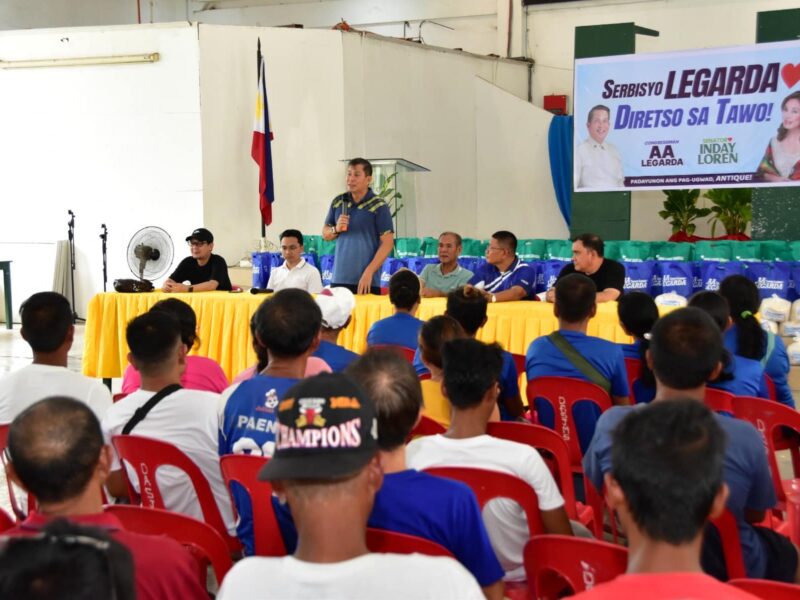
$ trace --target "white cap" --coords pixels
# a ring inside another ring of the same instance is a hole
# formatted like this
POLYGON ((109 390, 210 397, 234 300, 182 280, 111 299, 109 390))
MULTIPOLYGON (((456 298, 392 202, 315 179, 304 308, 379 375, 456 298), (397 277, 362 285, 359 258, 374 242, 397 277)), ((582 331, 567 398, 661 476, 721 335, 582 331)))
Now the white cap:
POLYGON ((315 299, 322 312, 322 325, 327 328, 332 329, 338 329, 344 326, 356 305, 354 294, 349 289, 342 287, 336 287, 334 288, 326 287, 315 299))

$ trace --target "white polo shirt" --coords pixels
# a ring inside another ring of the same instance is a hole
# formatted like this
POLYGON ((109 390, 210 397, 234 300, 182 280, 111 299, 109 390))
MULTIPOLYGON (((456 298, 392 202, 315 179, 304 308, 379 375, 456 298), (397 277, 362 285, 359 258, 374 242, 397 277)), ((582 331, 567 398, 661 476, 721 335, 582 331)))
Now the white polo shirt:
MULTIPOLYGON (((219 395, 215 393, 188 389, 180 389, 161 400, 133 430, 130 434, 157 439, 172 444, 182 451, 197 465, 208 481, 224 522, 230 534, 235 535, 235 524, 230 498, 221 474, 218 450, 218 413, 219 395)), ((180 469, 164 467, 157 472, 157 481, 167 509, 204 520, 202 512, 190 479, 180 469)), ((111 406, 101 424, 106 442, 110 444, 112 436, 119 435, 136 410, 147 402, 156 392, 137 390, 111 406)), ((129 468, 129 477, 138 493, 138 479, 133 470, 129 468)), ((111 471, 120 469, 119 458, 114 451, 111 471)))
POLYGON ((336 563, 308 563, 290 556, 282 557, 250 557, 237 562, 227 575, 217 597, 221 600, 247 599, 251 600, 305 599, 312 600, 345 599, 352 600, 368 599, 395 600, 417 599, 456 600, 483 600, 484 596, 476 580, 462 565, 452 558, 424 556, 419 554, 404 555, 384 553, 366 555, 336 563))
POLYGON ((9 423, 20 413, 36 402, 50 396, 58 395, 74 398, 86 404, 97 416, 98 420, 102 420, 112 403, 112 396, 107 387, 99 380, 90 378, 69 370, 65 367, 35 364, 31 364, 0 378, 0 423, 9 423))
POLYGON ((271 271, 268 283, 267 288, 277 292, 283 289, 294 288, 302 289, 312 294, 317 294, 321 292, 323 288, 320 272, 314 267, 301 258, 299 263, 293 268, 289 269, 285 262, 279 267, 271 271))

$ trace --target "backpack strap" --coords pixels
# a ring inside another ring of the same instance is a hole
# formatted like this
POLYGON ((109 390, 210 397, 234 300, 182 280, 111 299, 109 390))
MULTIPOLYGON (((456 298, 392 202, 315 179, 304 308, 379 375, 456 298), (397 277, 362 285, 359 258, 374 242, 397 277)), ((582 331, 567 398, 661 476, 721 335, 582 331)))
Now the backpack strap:
POLYGON ((760 362, 762 367, 765 368, 768 361, 775 347, 775 334, 768 330, 766 331, 767 337, 767 344, 765 353, 760 362))
POLYGON ((123 428, 121 433, 125 435, 129 434, 147 415, 157 404, 167 396, 183 388, 180 384, 170 384, 156 393, 143 405, 137 409, 123 428))
POLYGON ((611 392, 611 385, 610 381, 579 353, 571 343, 558 331, 554 331, 547 338, 562 352, 569 362, 585 376, 590 382, 599 386, 605 390, 610 396, 611 392))

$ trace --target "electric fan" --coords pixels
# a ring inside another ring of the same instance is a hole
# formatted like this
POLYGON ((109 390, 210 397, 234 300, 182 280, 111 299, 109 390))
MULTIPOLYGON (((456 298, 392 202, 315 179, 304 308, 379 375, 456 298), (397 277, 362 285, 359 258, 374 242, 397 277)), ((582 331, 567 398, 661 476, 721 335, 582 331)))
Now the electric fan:
POLYGON ((114 289, 119 292, 143 292, 152 291, 154 287, 151 280, 157 279, 165 274, 173 263, 174 249, 173 243, 168 233, 164 229, 154 226, 148 226, 135 233, 128 244, 127 251, 127 262, 131 272, 139 279, 118 279, 114 281, 114 289))

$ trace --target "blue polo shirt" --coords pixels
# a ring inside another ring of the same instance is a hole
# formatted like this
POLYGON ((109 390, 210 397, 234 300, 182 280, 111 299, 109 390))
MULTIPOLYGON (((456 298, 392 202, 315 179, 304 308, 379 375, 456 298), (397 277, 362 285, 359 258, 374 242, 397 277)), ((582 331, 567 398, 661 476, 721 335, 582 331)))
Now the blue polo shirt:
MULTIPOLYGON (((502 400, 509 398, 514 398, 518 397, 520 393, 518 381, 518 372, 512 354, 506 351, 502 351, 503 361, 499 382, 500 388, 500 394, 498 398, 498 402, 501 418, 503 420, 515 420, 508 413, 502 400)), ((414 358, 413 365, 418 376, 427 375, 429 371, 422 362, 420 349, 417 348, 414 358)))
MULTIPOLYGON (((276 426, 276 413, 279 402, 287 390, 300 380, 292 378, 281 378, 261 375, 257 375, 239 384, 226 402, 219 431, 218 449, 220 457, 227 454, 250 454, 269 456, 273 455, 276 426)), ((245 554, 250 555, 254 554, 254 538, 252 512, 250 498, 246 491, 235 484, 232 488, 232 494, 239 517, 237 528, 237 536, 245 547, 245 554)))
MULTIPOLYGON (((432 476, 426 473, 410 469, 401 472, 385 474, 382 486, 376 495, 368 527, 386 530, 421 537, 435 542, 450 550, 454 556, 476 579, 481 586, 488 586, 503 578, 504 572, 491 546, 477 502, 471 490, 466 485, 456 481, 432 476)), ((272 500, 288 554, 292 554, 296 548, 297 536, 289 507, 272 500)))
MULTIPOLYGON (((723 477, 730 490, 727 506, 736 518, 748 577, 763 578, 766 570, 766 554, 764 543, 744 517, 746 507, 758 511, 771 509, 777 502, 765 451, 760 435, 750 423, 716 413, 715 418, 727 436, 723 468, 723 477)), ((641 410, 640 406, 628 407, 613 407, 602 415, 598 421, 593 439, 583 458, 583 470, 598 490, 602 490, 604 474, 612 469, 611 455, 612 435, 614 429, 631 410, 641 410)))
MULTIPOLYGON (((790 367, 789 360, 783 340, 778 336, 774 336, 774 346, 764 365, 764 372, 773 380, 776 390, 776 400, 790 407, 795 409, 795 402, 790 388, 788 384, 788 375, 790 367)), ((724 344, 727 349, 734 354, 738 353, 737 336, 737 329, 734 324, 724 334, 724 344)), ((765 338, 769 335, 764 331, 765 338)))
POLYGON ((508 290, 515 286, 522 287, 525 291, 528 299, 535 295, 536 274, 534 268, 521 261, 519 257, 515 257, 508 270, 502 273, 493 265, 485 263, 477 268, 469 283, 475 285, 482 282, 484 286, 484 290, 490 293, 496 293, 508 290))
MULTIPOLYGON (((336 248, 332 283, 357 285, 365 269, 374 257, 380 245, 380 239, 385 234, 394 232, 392 219, 388 205, 369 188, 361 202, 355 203, 349 192, 337 196, 332 202, 325 220, 325 225, 335 225, 340 215, 344 212, 349 215, 348 231, 339 233, 336 242, 336 248)), ((373 275, 372 287, 380 287, 380 268, 373 275)))
POLYGON ((759 361, 742 357, 731 353, 732 361, 725 371, 734 377, 725 381, 709 382, 707 386, 731 393, 736 396, 749 396, 769 399, 769 394, 763 368, 759 361))
POLYGON ((640 349, 640 344, 639 340, 634 340, 634 342, 629 344, 618 344, 622 350, 624 359, 629 358, 639 360, 641 360, 640 349))
POLYGON ((358 358, 358 354, 331 342, 322 339, 318 348, 313 354, 313 356, 323 359, 330 367, 332 371, 336 373, 341 372, 352 362, 358 358))
MULTIPOLYGON (((611 396, 625 397, 629 395, 626 370, 622 351, 618 344, 580 332, 560 330, 562 336, 611 383, 611 396)), ((586 381, 587 379, 552 342, 546 335, 532 341, 526 354, 526 371, 528 381, 542 376, 556 376, 569 377, 586 381)), ((593 432, 594 425, 600 413, 596 405, 584 402, 578 404, 574 409, 575 420, 582 451, 587 447, 593 432)), ((539 420, 542 424, 551 428, 555 425, 553 409, 550 404, 538 398, 535 403, 539 420)))
POLYGON ((419 331, 424 322, 407 313, 398 312, 393 315, 375 322, 370 328, 367 335, 367 346, 384 345, 395 345, 413 349, 418 347, 418 341, 419 331))

